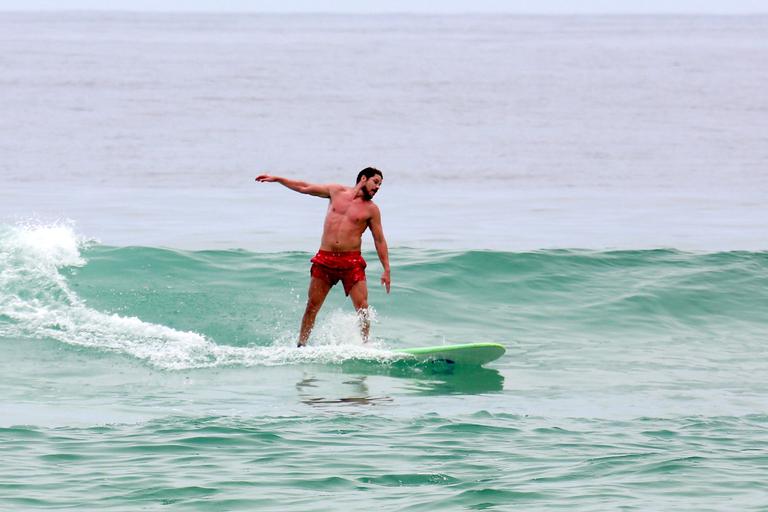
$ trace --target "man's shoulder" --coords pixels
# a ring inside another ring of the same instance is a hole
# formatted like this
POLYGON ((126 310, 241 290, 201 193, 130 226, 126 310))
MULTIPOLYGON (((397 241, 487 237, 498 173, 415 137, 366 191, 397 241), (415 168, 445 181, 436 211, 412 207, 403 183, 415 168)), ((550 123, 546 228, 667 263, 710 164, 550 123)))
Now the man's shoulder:
POLYGON ((335 183, 332 183, 325 186, 329 187, 328 188, 330 192, 335 193, 343 192, 347 192, 352 190, 352 188, 344 185, 335 183))

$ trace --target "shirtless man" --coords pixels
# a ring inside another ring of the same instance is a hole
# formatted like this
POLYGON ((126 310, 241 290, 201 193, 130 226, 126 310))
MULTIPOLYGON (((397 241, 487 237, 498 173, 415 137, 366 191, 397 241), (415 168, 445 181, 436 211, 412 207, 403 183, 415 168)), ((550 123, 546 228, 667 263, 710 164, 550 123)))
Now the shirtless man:
POLYGON ((298 344, 299 348, 306 345, 318 312, 331 288, 339 281, 343 283, 345 294, 349 296, 359 316, 363 341, 368 342, 370 323, 368 312, 368 292, 365 274, 366 263, 361 256, 362 235, 369 227, 373 236, 376 250, 384 270, 380 281, 390 293, 390 270, 387 245, 382 228, 380 210, 371 200, 382 184, 383 174, 377 169, 369 167, 359 172, 354 188, 336 184, 313 184, 265 174, 255 177, 258 182, 277 182, 290 189, 301 193, 330 199, 319 252, 311 260, 312 264, 307 306, 302 320, 298 344))

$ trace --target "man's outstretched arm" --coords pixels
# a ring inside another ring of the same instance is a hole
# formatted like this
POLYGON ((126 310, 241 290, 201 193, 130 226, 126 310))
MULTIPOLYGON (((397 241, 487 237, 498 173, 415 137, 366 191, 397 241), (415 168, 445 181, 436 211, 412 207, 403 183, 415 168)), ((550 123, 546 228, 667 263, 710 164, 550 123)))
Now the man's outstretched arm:
POLYGON ((256 177, 255 180, 259 182, 277 182, 290 189, 302 193, 320 197, 329 198, 330 196, 330 185, 308 183, 303 181, 293 180, 282 177, 269 175, 270 174, 263 174, 256 177))
POLYGON ((387 293, 390 293, 391 280, 387 241, 384 236, 381 220, 381 216, 378 207, 375 207, 374 213, 369 222, 369 226, 373 237, 376 250, 384 271, 381 278, 381 282, 385 287, 387 293))

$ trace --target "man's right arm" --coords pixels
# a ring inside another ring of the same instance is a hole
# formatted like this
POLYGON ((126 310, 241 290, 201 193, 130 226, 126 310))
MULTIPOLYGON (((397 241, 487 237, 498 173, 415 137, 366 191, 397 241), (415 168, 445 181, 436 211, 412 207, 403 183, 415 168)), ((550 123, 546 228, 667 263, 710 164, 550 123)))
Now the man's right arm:
POLYGON ((313 184, 302 181, 288 179, 283 177, 268 175, 270 174, 264 174, 254 178, 260 182, 277 182, 290 189, 300 193, 321 197, 328 198, 330 197, 330 185, 320 184, 313 184))

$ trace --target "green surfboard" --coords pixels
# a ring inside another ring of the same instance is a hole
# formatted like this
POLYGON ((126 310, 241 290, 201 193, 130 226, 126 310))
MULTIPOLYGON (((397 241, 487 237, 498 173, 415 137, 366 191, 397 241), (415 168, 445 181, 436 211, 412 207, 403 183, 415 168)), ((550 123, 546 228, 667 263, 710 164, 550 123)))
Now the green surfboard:
POLYGON ((500 358, 505 352, 505 347, 499 344, 493 343, 472 343, 468 344, 447 345, 400 349, 395 350, 395 352, 405 354, 412 356, 420 361, 441 361, 452 364, 480 366, 500 358))

